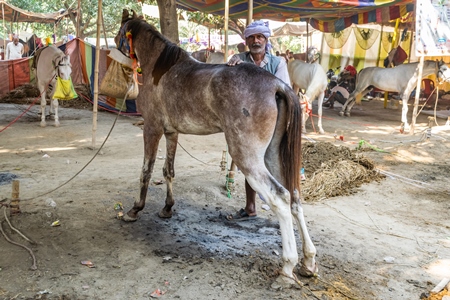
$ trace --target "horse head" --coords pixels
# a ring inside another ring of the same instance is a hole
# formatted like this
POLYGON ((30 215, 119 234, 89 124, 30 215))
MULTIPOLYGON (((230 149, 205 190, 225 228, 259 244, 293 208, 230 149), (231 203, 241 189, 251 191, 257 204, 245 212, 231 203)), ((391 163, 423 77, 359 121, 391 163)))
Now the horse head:
POLYGON ((126 29, 126 23, 134 19, 138 19, 139 18, 135 11, 133 9, 131 16, 127 9, 123 9, 122 19, 121 23, 121 27, 118 33, 114 39, 115 42, 118 50, 128 57, 132 56, 131 55, 130 50, 130 43, 129 45, 126 29))
POLYGON ((320 58, 320 53, 316 46, 312 46, 308 48, 307 57, 308 63, 312 63, 316 61, 320 58))
POLYGON ((55 58, 54 63, 57 73, 57 75, 61 78, 67 81, 70 77, 72 72, 72 67, 70 61, 70 56, 68 55, 62 55, 64 56, 59 56, 55 58))
POLYGON ((448 82, 450 81, 450 69, 443 60, 442 58, 440 61, 436 61, 437 66, 438 68, 437 77, 442 80, 448 82))

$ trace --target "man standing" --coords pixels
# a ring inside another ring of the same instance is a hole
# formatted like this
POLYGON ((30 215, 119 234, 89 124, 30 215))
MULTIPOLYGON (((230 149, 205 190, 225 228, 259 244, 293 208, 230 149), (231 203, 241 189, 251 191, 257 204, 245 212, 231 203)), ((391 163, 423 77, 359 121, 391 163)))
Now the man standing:
POLYGON ((19 44, 19 39, 17 35, 14 35, 13 37, 13 41, 8 43, 6 49, 6 60, 21 58, 24 52, 24 48, 22 44, 20 42, 19 44))
MULTIPOLYGON (((271 46, 268 40, 270 36, 270 30, 263 21, 255 21, 246 27, 244 34, 246 44, 249 48, 249 51, 236 54, 230 58, 228 65, 233 66, 245 62, 254 64, 268 71, 283 81, 288 85, 291 86, 286 61, 280 57, 272 55, 269 51, 271 46)), ((256 193, 245 179, 246 202, 246 206, 234 214, 227 216, 227 219, 231 221, 239 221, 251 219, 256 217, 256 208, 255 204, 256 200, 256 193)))

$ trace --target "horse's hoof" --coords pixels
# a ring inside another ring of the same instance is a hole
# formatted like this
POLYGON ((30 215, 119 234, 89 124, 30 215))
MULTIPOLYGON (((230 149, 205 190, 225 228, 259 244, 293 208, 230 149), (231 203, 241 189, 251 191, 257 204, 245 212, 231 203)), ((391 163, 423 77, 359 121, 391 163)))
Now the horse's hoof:
POLYGON ((122 220, 126 222, 133 222, 137 221, 138 217, 137 219, 137 215, 131 216, 127 213, 128 214, 123 215, 122 220))
POLYGON ((345 116, 348 117, 350 117, 350 112, 345 112, 345 116))
POLYGON ((299 274, 304 277, 314 277, 318 276, 318 266, 316 261, 312 269, 312 270, 306 266, 303 259, 302 258, 300 265, 299 274))
POLYGON ((344 112, 342 111, 340 111, 339 114, 340 116, 344 116, 344 112))
POLYGON ((56 127, 60 127, 60 122, 55 122, 54 125, 56 127))
POLYGON ((161 218, 171 218, 173 213, 172 212, 171 210, 168 212, 163 209, 158 213, 158 216, 161 218))
POLYGON ((320 134, 324 134, 325 133, 323 129, 320 129, 319 132, 320 134))
POLYGON ((46 122, 41 122, 40 125, 40 127, 46 127, 46 122))
POLYGON ((280 291, 286 289, 296 288, 297 289, 301 289, 303 285, 300 281, 293 276, 292 277, 282 274, 280 274, 275 281, 271 284, 271 288, 275 290, 280 291))

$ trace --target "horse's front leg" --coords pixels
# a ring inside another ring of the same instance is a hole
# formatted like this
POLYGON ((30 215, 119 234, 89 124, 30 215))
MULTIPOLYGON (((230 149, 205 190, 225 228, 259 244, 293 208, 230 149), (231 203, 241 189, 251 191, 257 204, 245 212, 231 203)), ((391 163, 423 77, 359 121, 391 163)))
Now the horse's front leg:
POLYGON ((163 174, 166 181, 167 188, 167 192, 165 204, 164 208, 159 212, 159 217, 164 218, 172 218, 172 208, 174 204, 173 194, 172 187, 172 181, 175 176, 174 167, 174 161, 176 152, 178 137, 178 133, 174 132, 175 133, 165 133, 166 141, 166 157, 165 164, 163 168, 163 174))
MULTIPOLYGON (((344 116, 345 113, 347 116, 347 111, 346 113, 347 108, 350 104, 353 100, 354 102, 355 97, 354 93, 351 93, 345 103, 342 107, 340 112, 339 113, 340 116, 344 116)), ((350 112, 348 112, 348 117, 350 114, 350 112)))
POLYGON ((162 132, 152 130, 151 126, 157 126, 155 125, 149 125, 148 122, 144 121, 144 129, 143 133, 144 137, 144 160, 141 174, 140 179, 140 191, 139 200, 136 200, 132 209, 129 210, 123 217, 123 221, 136 221, 138 216, 138 212, 144 208, 147 194, 148 188, 149 183, 155 162, 156 158, 159 141, 162 135, 162 132))
POLYGON ((301 261, 300 266, 300 275, 307 277, 315 276, 317 274, 318 270, 317 264, 315 260, 316 253, 316 249, 311 239, 307 229, 306 222, 304 217, 303 210, 299 196, 298 191, 294 191, 294 200, 291 206, 291 211, 293 216, 296 221, 302 240, 302 248, 304 257, 301 261))
POLYGON ((55 127, 59 127, 60 125, 58 113, 59 104, 58 99, 53 99, 52 101, 51 99, 50 114, 50 115, 54 114, 54 118, 55 122, 54 125, 55 127))
POLYGON ((300 95, 299 95, 302 111, 302 133, 306 134, 306 122, 309 117, 309 115, 311 108, 311 104, 309 100, 310 100, 306 95, 302 94, 300 95))
POLYGON ((41 109, 41 119, 40 126, 42 127, 46 127, 46 120, 45 122, 46 114, 46 93, 42 87, 40 86, 39 85, 39 89, 41 93, 41 104, 40 102, 41 109))

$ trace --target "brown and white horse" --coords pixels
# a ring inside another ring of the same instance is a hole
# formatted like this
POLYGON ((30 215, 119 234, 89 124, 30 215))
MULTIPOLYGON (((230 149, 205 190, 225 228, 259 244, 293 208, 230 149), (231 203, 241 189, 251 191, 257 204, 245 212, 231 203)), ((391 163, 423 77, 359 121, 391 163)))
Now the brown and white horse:
POLYGON ((163 168, 163 172, 167 185, 167 193, 165 205, 158 214, 163 218, 171 218, 174 202, 172 188, 172 183, 174 176, 174 160, 179 134, 205 135, 224 132, 231 157, 245 176, 252 188, 261 195, 274 211, 280 223, 283 253, 282 258, 284 264, 278 280, 283 283, 292 284, 295 277, 293 270, 298 260, 293 224, 293 217, 298 225, 303 241, 304 256, 301 266, 301 274, 312 275, 317 272, 315 258, 316 250, 309 236, 299 198, 301 153, 301 110, 298 98, 290 87, 272 74, 253 64, 245 63, 231 67, 225 64, 209 64, 201 63, 194 59, 185 51, 159 33, 156 28, 124 9, 122 19, 122 26, 115 40, 119 50, 138 61, 142 70, 143 82, 136 102, 144 120, 144 160, 140 181, 140 196, 124 217, 125 221, 137 221, 139 211, 144 208, 149 183, 157 155, 159 141, 164 134, 166 141, 166 160, 163 168))

